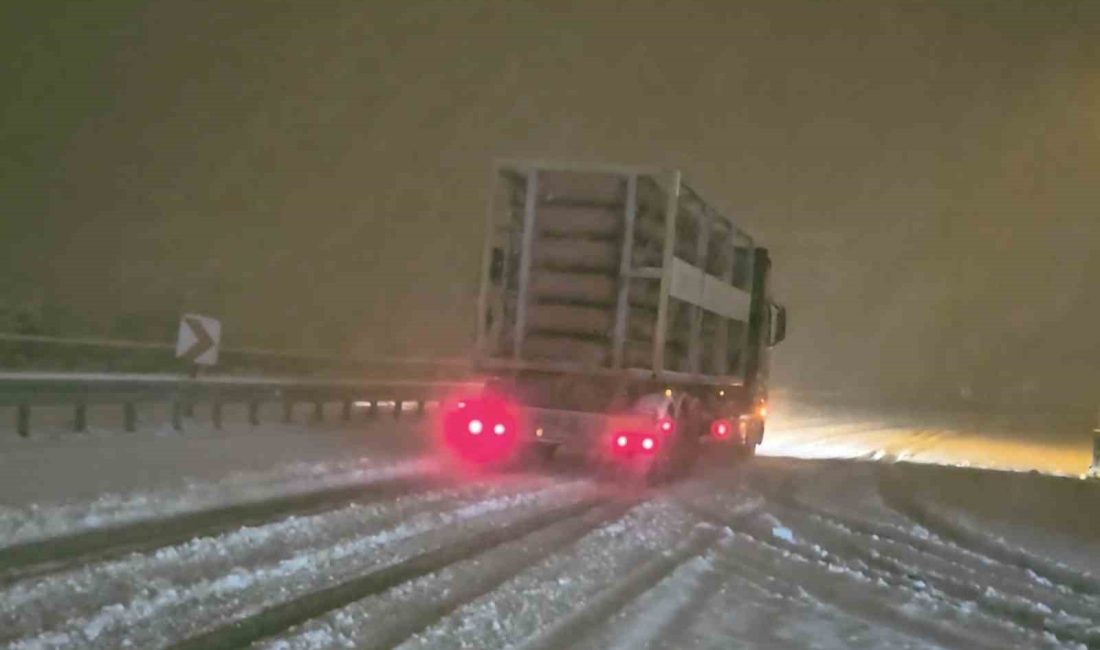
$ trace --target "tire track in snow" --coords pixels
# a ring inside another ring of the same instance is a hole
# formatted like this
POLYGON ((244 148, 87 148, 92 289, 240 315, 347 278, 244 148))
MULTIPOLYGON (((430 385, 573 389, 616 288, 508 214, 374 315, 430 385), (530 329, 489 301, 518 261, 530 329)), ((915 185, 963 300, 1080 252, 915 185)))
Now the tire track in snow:
POLYGON ((956 547, 931 535, 922 539, 923 545, 906 544, 904 535, 867 535, 837 521, 816 514, 811 516, 813 520, 833 530, 837 535, 861 537, 869 549, 875 546, 889 550, 887 557, 895 559, 905 557, 918 567, 931 565, 949 580, 961 580, 964 584, 982 584, 998 593, 992 595, 996 598, 1020 599, 1032 603, 1039 610, 1053 608, 1069 616, 1086 619, 1100 612, 1100 603, 1096 599, 1081 595, 1064 586, 1053 583, 1032 572, 1013 565, 1007 565, 956 547))
POLYGON ((741 547, 749 543, 742 534, 724 536, 711 556, 713 570, 702 577, 702 586, 695 596, 696 602, 668 627, 667 633, 651 641, 647 647, 665 650, 738 647, 767 649, 779 647, 863 648, 895 648, 899 650, 924 650, 931 647, 929 643, 909 636, 888 626, 877 625, 816 599, 796 584, 775 575, 772 567, 758 564, 741 547))
MULTIPOLYGON (((570 614, 634 567, 679 544, 695 530, 698 522, 665 498, 658 496, 633 508, 621 518, 598 528, 570 547, 553 554, 519 574, 491 593, 470 603, 401 645, 401 650, 418 650, 443 647, 480 648, 501 648, 517 645, 570 614)), ((371 624, 367 620, 366 635, 371 624)))
POLYGON ((573 503, 592 490, 586 482, 575 482, 531 492, 477 501, 441 514, 432 513, 412 517, 387 530, 349 537, 332 544, 303 551, 239 571, 207 577, 182 587, 169 583, 150 593, 140 592, 122 602, 61 622, 65 627, 20 640, 14 647, 65 647, 73 645, 92 647, 117 647, 126 644, 138 647, 163 646, 238 616, 332 584, 348 572, 366 572, 375 567, 397 562, 470 535, 467 529, 479 530, 507 523, 532 510, 541 511, 563 503, 573 503))
MULTIPOLYGON (((798 496, 797 477, 790 476, 765 490, 768 499, 790 509, 798 510, 798 520, 804 515, 824 521, 829 525, 869 539, 868 543, 893 543, 938 560, 953 565, 958 569, 987 578, 990 569, 996 569, 1002 581, 997 588, 1031 598, 1044 593, 1070 610, 1082 609, 1073 605, 1086 602, 1085 608, 1100 608, 1100 600, 1055 578, 1069 576, 1072 582, 1091 582, 1090 577, 1072 573, 1064 567, 1052 566, 1050 562, 1036 558, 1016 549, 1001 549, 1008 553, 986 553, 981 550, 997 542, 976 531, 960 531, 961 536, 976 538, 977 544, 966 544, 951 536, 941 536, 939 527, 930 525, 930 520, 918 521, 909 511, 920 506, 916 500, 901 489, 887 488, 891 493, 888 497, 879 484, 886 480, 882 474, 899 471, 895 466, 876 470, 874 481, 877 508, 898 522, 874 521, 867 518, 813 505, 798 496), (1025 556, 1042 569, 1037 572, 1030 563, 1017 561, 1019 554, 1025 556), (1043 575, 1043 569, 1058 576, 1043 575)), ((954 522, 943 521, 944 527, 959 528, 954 522)))
POLYGON ((310 622, 286 637, 263 644, 264 648, 283 650, 291 648, 345 645, 367 650, 391 648, 421 632, 463 606, 490 593, 522 571, 542 561, 552 554, 568 548, 597 528, 619 519, 636 504, 635 500, 612 500, 578 517, 557 522, 545 529, 490 550, 483 554, 447 567, 441 571, 404 584, 386 593, 384 602, 358 603, 310 622), (352 629, 343 631, 350 624, 352 629))
POLYGON ((1053 603, 1076 611, 1072 613, 1051 609, 1051 603, 1035 596, 1009 595, 994 587, 998 575, 994 570, 981 575, 966 567, 925 557, 895 543, 846 535, 812 518, 795 516, 793 511, 780 508, 775 511, 788 522, 798 535, 799 543, 776 540, 775 544, 806 557, 816 556, 827 562, 860 570, 895 588, 922 593, 967 607, 976 606, 984 610, 988 619, 1011 627, 1029 629, 1038 636, 1051 635, 1060 641, 1087 644, 1100 643, 1100 633, 1090 630, 1094 624, 1087 613, 1070 602, 1053 603))
MULTIPOLYGON (((952 626, 944 624, 944 619, 958 613, 922 594, 876 582, 878 577, 872 572, 838 564, 800 548, 788 539, 793 533, 773 517, 765 513, 755 512, 739 519, 734 535, 739 560, 755 565, 772 578, 778 579, 822 602, 873 625, 888 626, 907 636, 946 647, 984 649, 1011 647, 1018 639, 1000 627, 992 625, 974 625, 974 620, 968 620, 968 626, 952 626)), ((729 516, 694 504, 684 504, 700 517, 724 527, 729 516)))
POLYGON ((389 498, 400 494, 427 490, 441 484, 441 480, 433 475, 417 474, 386 479, 358 485, 344 486, 244 503, 240 503, 163 518, 143 520, 49 539, 0 548, 0 586, 64 571, 83 564, 110 559, 134 552, 146 552, 200 537, 213 535, 247 526, 255 526, 294 515, 308 514, 341 508, 351 503, 365 503, 389 498))
POLYGON ((518 485, 476 484, 416 494, 405 494, 394 500, 363 505, 353 504, 339 510, 302 517, 293 516, 275 523, 253 528, 246 527, 215 537, 196 538, 181 545, 161 549, 150 555, 137 554, 32 581, 21 582, 0 592, 0 642, 9 641, 30 630, 46 631, 109 607, 122 606, 136 599, 154 603, 161 592, 176 592, 227 575, 250 571, 287 557, 330 547, 396 526, 409 519, 443 515, 449 510, 476 502, 534 491, 546 483, 526 481, 518 485))
POLYGON ((627 604, 654 586, 685 563, 701 554, 718 539, 719 531, 710 526, 696 530, 687 542, 642 564, 592 598, 584 602, 570 615, 560 619, 534 636, 515 646, 516 650, 547 650, 572 647, 627 604))
POLYGON ((238 648, 281 632, 331 611, 477 555, 511 540, 531 534, 557 521, 582 515, 597 505, 597 498, 593 496, 577 502, 528 515, 516 521, 478 533, 460 543, 448 544, 377 569, 327 588, 311 592, 266 608, 254 614, 171 645, 170 650, 216 650, 238 648))
POLYGON ((1078 572, 1059 564, 1040 558, 989 535, 972 529, 940 513, 909 494, 897 478, 885 471, 880 474, 877 487, 884 504, 907 519, 979 554, 1006 565, 1014 566, 1023 571, 1028 571, 1056 585, 1062 585, 1071 590, 1087 597, 1100 597, 1100 580, 1090 574, 1078 572))
POLYGON ((689 559, 613 617, 606 621, 597 632, 590 637, 583 647, 595 649, 630 650, 649 648, 660 644, 662 639, 688 624, 691 615, 700 609, 700 603, 705 602, 718 589, 719 584, 715 577, 714 557, 717 551, 713 547, 704 554, 689 559))

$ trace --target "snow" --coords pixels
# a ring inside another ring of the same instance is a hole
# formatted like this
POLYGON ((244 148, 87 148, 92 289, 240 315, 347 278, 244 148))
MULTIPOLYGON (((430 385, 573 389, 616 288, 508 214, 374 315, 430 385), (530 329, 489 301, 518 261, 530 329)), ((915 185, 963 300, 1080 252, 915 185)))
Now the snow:
POLYGON ((792 543, 794 542, 794 536, 791 530, 784 526, 774 526, 771 530, 772 535, 777 538, 792 543))
MULTIPOLYGON (((1088 483, 1048 476, 1061 470, 1043 463, 1061 456, 1035 457, 1043 474, 990 472, 908 464, 898 459, 979 464, 982 459, 951 455, 981 447, 951 446, 937 461, 937 446, 955 434, 947 426, 921 426, 866 414, 787 418, 777 403, 767 436, 772 452, 824 457, 816 460, 766 455, 740 464, 709 457, 696 477, 673 486, 639 492, 640 503, 605 521, 569 519, 318 617, 255 645, 280 650, 369 646, 397 629, 401 649, 519 647, 599 602, 614 602, 617 610, 577 633, 576 648, 772 648, 1094 647, 1100 643, 1100 595, 1079 588, 1100 563, 1100 536, 1082 513, 1095 512, 1100 497, 1088 483), (719 538, 620 602, 606 599, 638 567, 669 556, 702 529, 719 538)), ((0 643, 15 648, 162 646, 308 592, 595 494, 593 483, 582 475, 456 476, 437 486, 320 512, 307 512, 143 552, 101 560, 0 587, 0 643)), ((265 425, 255 429, 235 423, 218 432, 196 423, 183 435, 101 433, 4 442, 0 466, 20 477, 0 511, 0 543, 9 544, 129 521, 320 489, 446 471, 430 453, 421 422, 384 419, 347 425, 265 425), (81 466, 99 466, 103 477, 78 476, 81 466)), ((1012 439, 1006 432, 994 433, 994 448, 1012 439)))
MULTIPOLYGON (((235 613, 254 609, 363 568, 398 561, 427 546, 438 546, 469 524, 488 525, 527 510, 574 499, 588 487, 581 481, 479 499, 443 511, 431 507, 401 518, 399 523, 373 531, 369 519, 352 509, 319 515, 293 525, 304 541, 297 544, 274 531, 264 537, 269 541, 267 552, 231 538, 212 540, 216 554, 191 548, 191 567, 182 566, 169 548, 152 557, 137 555, 112 563, 107 572, 114 580, 106 583, 101 576, 83 574, 78 582, 64 573, 33 583, 38 607, 64 607, 68 617, 57 623, 95 633, 82 641, 110 647, 127 638, 137 643, 160 644, 196 627, 225 620, 235 613), (158 565, 161 578, 146 586, 132 585, 132 575, 147 575, 158 565), (339 537, 331 536, 333 526, 348 531, 339 537), (117 592, 126 602, 109 602, 117 592), (324 533, 311 537, 310 533, 318 527, 324 533), (284 541, 299 548, 283 549, 284 541)), ((3 593, 4 630, 28 629, 35 620, 18 592, 24 585, 15 585, 16 594, 3 593)), ((45 630, 16 642, 14 648, 45 646, 56 630, 45 630)), ((384 525, 390 522, 383 511, 378 511, 384 525)))
POLYGON ((768 429, 758 454, 812 459, 835 458, 862 459, 880 462, 908 461, 955 466, 1020 471, 1036 470, 1048 474, 1081 478, 1087 476, 1092 458, 1092 422, 1090 413, 1060 412, 945 413, 931 410, 909 411, 846 407, 827 404, 809 404, 787 397, 776 396, 769 406, 768 429))

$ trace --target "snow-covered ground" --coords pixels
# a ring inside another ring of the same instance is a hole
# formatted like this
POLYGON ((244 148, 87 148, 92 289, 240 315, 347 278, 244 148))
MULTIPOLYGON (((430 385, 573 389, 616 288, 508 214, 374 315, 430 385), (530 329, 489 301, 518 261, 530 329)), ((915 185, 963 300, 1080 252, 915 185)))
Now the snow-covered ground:
POLYGON ((227 428, 215 432, 200 417, 179 435, 146 418, 146 430, 126 435, 105 427, 80 437, 60 432, 24 441, 9 436, 0 443, 0 645, 17 648, 200 646, 218 640, 273 649, 330 648, 802 648, 1100 648, 1100 483, 1056 476, 881 461, 908 459, 1080 474, 1080 444, 1068 433, 1051 434, 1054 449, 1034 454, 1031 466, 1007 461, 1027 457, 988 451, 1034 443, 1003 420, 963 425, 912 414, 838 413, 806 407, 801 413, 774 403, 764 456, 745 462, 711 453, 690 480, 654 489, 605 484, 575 473, 457 476, 429 453, 424 420, 367 420, 358 412, 352 424, 266 424, 255 429, 227 413, 227 428), (107 556, 49 566, 26 578, 4 561, 5 549, 80 532, 99 531, 220 507, 417 476, 442 479, 382 497, 330 503, 107 556), (953 444, 957 434, 978 442, 953 444))
POLYGON ((768 432, 760 454, 807 458, 856 458, 888 461, 907 460, 915 462, 1021 471, 1036 471, 1069 476, 1081 476, 1088 473, 1092 460, 1094 430, 1098 427, 1096 411, 1090 408, 1056 411, 1031 411, 1022 409, 1000 412, 944 412, 874 408, 869 406, 849 407, 802 402, 776 396, 772 401, 768 432))

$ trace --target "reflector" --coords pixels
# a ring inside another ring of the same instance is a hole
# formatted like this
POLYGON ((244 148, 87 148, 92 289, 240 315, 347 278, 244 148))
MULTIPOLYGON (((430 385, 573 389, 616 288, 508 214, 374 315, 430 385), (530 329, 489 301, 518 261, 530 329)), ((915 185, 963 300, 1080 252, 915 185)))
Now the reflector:
POLYGON ((494 426, 493 431, 494 434, 499 436, 505 434, 506 428, 504 424, 499 423, 494 426))
POLYGON ((479 435, 483 430, 483 424, 480 420, 476 419, 472 419, 468 424, 467 428, 470 434, 475 435, 479 435))
POLYGON ((645 437, 642 441, 642 447, 646 450, 651 450, 655 447, 655 442, 653 438, 649 437, 645 437))
POLYGON ((670 418, 666 417, 661 417, 658 422, 658 427, 661 432, 668 434, 672 433, 674 431, 675 425, 674 421, 670 418))
POLYGON ((621 435, 617 438, 616 442, 619 447, 626 447, 628 443, 628 439, 626 435, 621 435))

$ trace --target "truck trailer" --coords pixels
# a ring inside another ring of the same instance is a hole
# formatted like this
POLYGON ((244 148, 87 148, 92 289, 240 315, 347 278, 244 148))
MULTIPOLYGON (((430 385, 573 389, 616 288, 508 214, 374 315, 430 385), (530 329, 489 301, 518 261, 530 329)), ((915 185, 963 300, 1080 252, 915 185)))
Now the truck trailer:
POLYGON ((477 462, 500 462, 519 457, 545 459, 568 450, 599 462, 635 467, 648 477, 687 470, 703 445, 718 445, 742 456, 751 455, 764 436, 767 402, 769 349, 785 338, 786 311, 771 298, 769 252, 687 185, 678 170, 507 159, 494 164, 478 297, 474 365, 485 389, 479 394, 458 396, 444 405, 442 427, 447 446, 461 457, 477 462))

